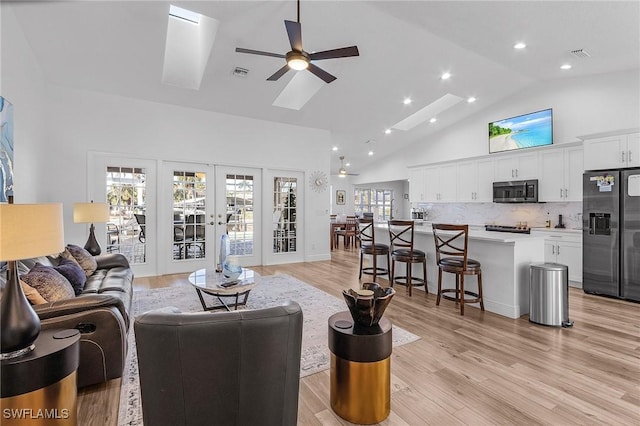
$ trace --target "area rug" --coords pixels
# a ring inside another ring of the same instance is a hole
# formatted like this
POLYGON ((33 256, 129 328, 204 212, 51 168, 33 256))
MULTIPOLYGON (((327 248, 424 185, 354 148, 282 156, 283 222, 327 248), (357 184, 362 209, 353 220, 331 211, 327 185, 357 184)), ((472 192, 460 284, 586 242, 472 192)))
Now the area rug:
MULTIPOLYGON (((300 376, 304 377, 328 369, 330 365, 330 353, 328 347, 328 318, 334 313, 347 310, 345 302, 314 287, 287 275, 262 276, 260 283, 250 294, 245 309, 255 309, 280 305, 289 300, 295 301, 301 306, 304 317, 300 376)), ((140 399, 135 338, 132 325, 128 337, 128 353, 122 380, 118 425, 139 426, 143 424, 140 399)), ((134 292, 133 307, 133 315, 135 316, 147 311, 171 306, 175 306, 183 312, 201 312, 202 308, 195 289, 188 287, 175 287, 138 291, 134 292)), ((419 337, 401 328, 393 325, 393 346, 399 346, 418 340, 419 337)), ((207 304, 216 300, 212 297, 204 295, 207 304)))

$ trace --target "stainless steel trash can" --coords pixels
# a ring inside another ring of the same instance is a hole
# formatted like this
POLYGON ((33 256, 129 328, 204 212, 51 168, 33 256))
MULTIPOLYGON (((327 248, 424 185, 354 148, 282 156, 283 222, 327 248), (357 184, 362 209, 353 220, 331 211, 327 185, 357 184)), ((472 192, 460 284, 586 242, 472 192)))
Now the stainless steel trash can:
POLYGON ((556 326, 569 327, 573 325, 569 318, 568 287, 568 266, 555 263, 544 263, 530 265, 530 304, 529 321, 536 323, 551 326, 556 326))

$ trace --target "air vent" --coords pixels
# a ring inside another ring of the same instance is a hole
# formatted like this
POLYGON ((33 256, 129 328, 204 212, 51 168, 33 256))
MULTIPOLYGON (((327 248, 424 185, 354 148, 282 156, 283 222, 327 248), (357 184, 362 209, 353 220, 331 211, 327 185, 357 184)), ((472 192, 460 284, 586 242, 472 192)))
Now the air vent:
POLYGON ((239 77, 247 77, 249 70, 244 68, 239 67, 235 67, 233 71, 233 75, 239 77))
POLYGON ((570 53, 579 58, 587 58, 591 56, 591 54, 587 51, 583 49, 576 49, 578 50, 574 50, 570 51, 570 53))

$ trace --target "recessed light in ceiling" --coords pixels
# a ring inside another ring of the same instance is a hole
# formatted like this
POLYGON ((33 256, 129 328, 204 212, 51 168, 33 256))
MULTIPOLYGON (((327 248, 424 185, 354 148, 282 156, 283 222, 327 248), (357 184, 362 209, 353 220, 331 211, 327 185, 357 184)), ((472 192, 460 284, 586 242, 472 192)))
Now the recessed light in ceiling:
POLYGON ((442 74, 441 77, 442 80, 448 80, 451 76, 452 75, 448 72, 446 72, 442 74))
POLYGON ((347 162, 346 164, 345 162, 345 166, 349 167, 350 165, 351 167, 351 163, 347 162))
POLYGON ((526 46, 526 44, 522 42, 519 42, 517 43, 513 46, 515 50, 516 49, 524 49, 526 46))
POLYGON ((391 133, 391 129, 387 128, 388 129, 385 129, 384 133, 388 135, 389 134, 391 133))
POLYGON ((190 22, 196 24, 200 24, 201 14, 185 9, 172 5, 170 5, 169 14, 170 16, 190 22))
POLYGON ((572 68, 573 67, 569 64, 564 64, 559 67, 563 70, 568 70, 572 68))
POLYGON ((472 103, 476 101, 476 98, 472 96, 468 98, 467 101, 468 103, 472 103))
POLYGON ((430 119, 429 121, 430 123, 434 123, 438 120, 434 117, 430 119))
POLYGON ((369 151, 368 154, 370 156, 371 156, 375 153, 373 151, 369 151))
POLYGON ((332 151, 337 151, 338 149, 338 147, 337 146, 333 146, 332 149, 332 151))
POLYGON ((412 103, 412 99, 408 98, 405 98, 403 101, 404 106, 405 105, 408 105, 412 103))

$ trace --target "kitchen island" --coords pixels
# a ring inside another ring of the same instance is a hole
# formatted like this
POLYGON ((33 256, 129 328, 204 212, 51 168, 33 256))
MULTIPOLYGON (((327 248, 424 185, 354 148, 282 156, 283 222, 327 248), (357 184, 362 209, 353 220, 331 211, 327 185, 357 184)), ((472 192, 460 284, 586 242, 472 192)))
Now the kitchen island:
MULTIPOLYGON (((544 237, 536 235, 486 231, 477 227, 470 227, 468 254, 470 258, 478 260, 482 266, 483 294, 485 310, 511 318, 517 318, 529 312, 529 264, 544 262, 544 237)), ((428 292, 436 294, 438 271, 435 261, 435 246, 431 222, 415 222, 422 224, 415 226, 414 248, 425 251, 427 258, 428 292)), ((376 242, 389 243, 388 229, 386 224, 378 224, 376 228, 376 242)), ((443 288, 455 288, 455 274, 443 273, 443 288)), ((477 289, 476 277, 468 275, 465 279, 465 287, 472 291, 477 289)), ((469 304, 468 307, 479 308, 479 304, 469 304)), ((421 276, 416 268, 412 276, 421 276)), ((454 303, 445 300, 440 303, 454 303)), ((401 264, 400 270, 405 267, 401 264)))

